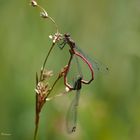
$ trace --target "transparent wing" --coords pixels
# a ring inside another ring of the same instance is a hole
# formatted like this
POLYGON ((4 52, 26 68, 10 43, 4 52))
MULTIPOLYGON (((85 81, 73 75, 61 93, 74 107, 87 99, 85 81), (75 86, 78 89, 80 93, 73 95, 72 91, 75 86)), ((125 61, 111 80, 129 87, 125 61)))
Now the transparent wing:
POLYGON ((67 113, 66 119, 66 123, 67 131, 68 133, 72 133, 76 131, 77 117, 77 110, 79 102, 80 94, 80 90, 74 90, 76 91, 75 96, 71 103, 67 113))
POLYGON ((84 56, 85 59, 86 57, 86 61, 87 59, 89 63, 90 62, 95 73, 100 72, 104 73, 108 73, 109 69, 108 67, 99 61, 95 59, 92 59, 79 48, 77 47, 75 47, 75 50, 84 56))

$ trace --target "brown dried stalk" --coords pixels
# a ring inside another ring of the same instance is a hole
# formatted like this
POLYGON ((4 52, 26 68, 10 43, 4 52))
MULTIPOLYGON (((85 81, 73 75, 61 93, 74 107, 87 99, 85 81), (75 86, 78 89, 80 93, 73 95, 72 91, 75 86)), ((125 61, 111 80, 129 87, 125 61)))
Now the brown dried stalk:
POLYGON ((41 12, 40 11, 40 16, 45 19, 49 19, 55 26, 57 34, 58 32, 59 34, 58 30, 58 27, 54 19, 50 16, 48 14, 45 9, 38 4, 35 0, 31 0, 30 3, 31 6, 38 8, 41 12))
MULTIPOLYGON (((40 117, 40 115, 42 108, 48 99, 49 100, 53 98, 53 97, 49 98, 47 97, 50 95, 56 84, 63 75, 64 77, 65 69, 66 71, 65 66, 58 75, 58 76, 51 87, 49 85, 48 81, 51 76, 52 78, 52 71, 49 71, 45 69, 45 66, 49 56, 52 50, 57 42, 62 39, 62 35, 59 33, 57 24, 53 18, 49 16, 45 9, 38 4, 35 0, 31 0, 30 3, 32 6, 38 8, 40 10, 40 14, 43 19, 48 19, 54 24, 56 29, 56 33, 54 35, 50 35, 49 38, 52 39, 52 44, 47 54, 40 71, 40 75, 38 76, 37 72, 36 75, 36 89, 35 87, 36 95, 36 107, 35 112, 36 110, 35 125, 34 140, 36 140, 37 136, 38 129, 40 117)), ((56 96, 55 97, 60 96, 63 94, 60 94, 56 96)))
POLYGON ((40 113, 42 108, 46 102, 47 99, 49 95, 50 95, 56 84, 59 80, 64 74, 64 71, 65 69, 61 71, 58 75, 58 76, 51 87, 49 87, 48 80, 52 75, 52 71, 50 71, 44 70, 43 73, 41 69, 40 76, 41 77, 42 77, 39 81, 38 76, 36 72, 36 90, 35 88, 36 94, 36 112, 35 125, 34 140, 36 140, 38 129, 39 121, 40 117, 40 113))

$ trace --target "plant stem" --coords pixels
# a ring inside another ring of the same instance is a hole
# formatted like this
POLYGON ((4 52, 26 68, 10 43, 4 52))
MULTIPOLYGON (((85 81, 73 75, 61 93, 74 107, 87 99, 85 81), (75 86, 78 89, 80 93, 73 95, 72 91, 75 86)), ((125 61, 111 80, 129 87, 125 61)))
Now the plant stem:
POLYGON ((60 79, 62 76, 60 73, 59 75, 53 84, 52 87, 47 95, 45 99, 47 99, 49 95, 50 95, 56 84, 60 79))
POLYGON ((40 80, 41 82, 42 78, 42 75, 44 71, 46 63, 51 52, 55 44, 56 43, 53 43, 50 48, 48 53, 47 54, 42 67, 41 69, 40 80))
POLYGON ((36 140, 37 136, 38 129, 39 121, 39 117, 40 119, 39 113, 36 113, 36 118, 35 122, 36 120, 35 125, 35 129, 34 136, 34 140, 36 140))

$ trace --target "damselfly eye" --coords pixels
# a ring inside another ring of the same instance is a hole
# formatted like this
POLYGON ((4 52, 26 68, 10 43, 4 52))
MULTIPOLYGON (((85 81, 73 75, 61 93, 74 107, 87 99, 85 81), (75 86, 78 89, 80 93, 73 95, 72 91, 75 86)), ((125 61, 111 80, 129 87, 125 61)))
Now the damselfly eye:
POLYGON ((63 35, 66 37, 70 37, 70 35, 71 34, 67 33, 63 35))

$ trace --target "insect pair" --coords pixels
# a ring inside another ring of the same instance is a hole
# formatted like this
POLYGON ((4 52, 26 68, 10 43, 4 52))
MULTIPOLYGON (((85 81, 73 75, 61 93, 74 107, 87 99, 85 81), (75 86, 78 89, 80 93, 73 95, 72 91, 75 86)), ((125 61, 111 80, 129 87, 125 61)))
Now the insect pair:
POLYGON ((76 46, 76 44, 71 38, 69 34, 64 34, 64 35, 57 33, 53 36, 51 36, 49 37, 53 40, 53 44, 48 54, 47 59, 51 51, 55 44, 56 42, 60 49, 63 49, 66 45, 69 47, 69 51, 70 55, 67 65, 65 67, 64 73, 63 75, 64 79, 64 83, 67 89, 68 93, 72 91, 76 92, 75 93, 75 96, 71 103, 70 107, 68 111, 67 117, 67 121, 66 126, 67 124, 67 129, 68 133, 70 133, 75 132, 76 128, 77 118, 77 110, 79 102, 80 93, 82 86, 82 84, 89 84, 94 80, 95 76, 95 71, 108 71, 108 67, 105 66, 98 62, 94 60, 92 60, 84 54, 82 50, 76 46), (87 65, 90 72, 90 78, 89 80, 85 80, 80 67, 79 59, 85 64, 87 65), (68 76, 71 70, 72 64, 72 63, 74 60, 75 59, 77 70, 78 71, 76 75, 75 73, 75 77, 73 77, 73 81, 72 82, 68 82, 68 76))

